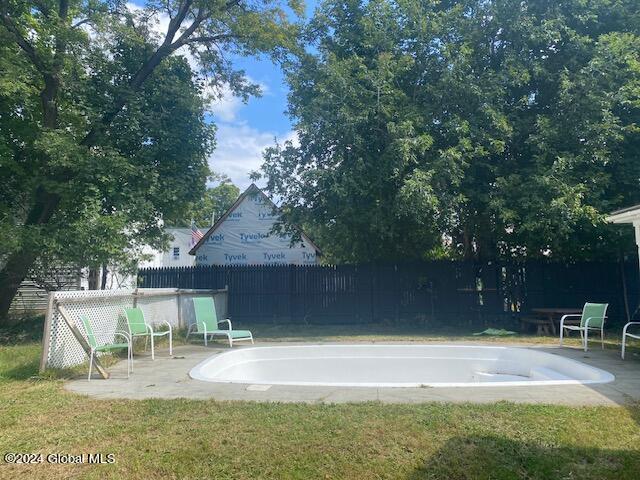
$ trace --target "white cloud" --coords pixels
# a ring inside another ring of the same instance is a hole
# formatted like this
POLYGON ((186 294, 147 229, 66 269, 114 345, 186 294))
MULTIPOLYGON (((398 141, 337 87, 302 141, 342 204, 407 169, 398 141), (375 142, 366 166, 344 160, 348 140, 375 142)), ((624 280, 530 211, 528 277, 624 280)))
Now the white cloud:
POLYGON ((294 147, 299 147, 300 145, 299 138, 297 132, 294 130, 292 130, 286 134, 281 140, 279 139, 280 142, 283 143, 290 141, 294 147))
MULTIPOLYGON (((210 86, 206 86, 203 93, 207 102, 206 108, 208 112, 216 117, 216 119, 225 122, 232 122, 236 120, 238 112, 245 104, 242 99, 234 95, 228 84, 224 84, 221 88, 217 90, 210 86)), ((246 81, 251 84, 258 84, 262 96, 270 94, 268 85, 262 82, 257 81, 249 76, 245 75, 246 81)))
POLYGON ((212 87, 205 87, 204 94, 207 99, 207 111, 216 117, 216 118, 225 122, 231 122, 235 120, 238 112, 243 105, 242 99, 234 95, 229 86, 225 84, 222 88, 220 92, 216 92, 212 87))
POLYGON ((217 133, 217 145, 216 149, 209 158, 209 165, 214 172, 225 174, 242 190, 250 185, 249 173, 259 169, 263 162, 262 153, 264 149, 274 144, 274 138, 278 138, 280 142, 295 138, 295 132, 289 132, 284 135, 278 135, 272 132, 260 131, 246 124, 239 124, 219 123, 217 133))

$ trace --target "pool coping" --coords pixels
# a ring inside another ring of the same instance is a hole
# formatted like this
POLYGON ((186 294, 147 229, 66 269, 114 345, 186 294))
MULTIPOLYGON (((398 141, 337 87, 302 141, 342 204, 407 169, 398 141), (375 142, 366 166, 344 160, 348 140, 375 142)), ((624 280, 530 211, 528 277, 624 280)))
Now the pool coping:
MULTIPOLYGON (((520 386, 492 386, 488 388, 466 387, 352 387, 328 386, 273 385, 266 389, 257 385, 207 382, 190 378, 189 373, 192 368, 210 357, 230 350, 221 344, 205 346, 195 344, 175 347, 173 357, 169 357, 166 350, 158 348, 154 362, 147 353, 135 354, 131 378, 126 378, 126 362, 122 361, 108 369, 112 374, 109 380, 78 378, 65 382, 65 388, 70 391, 101 399, 128 399, 173 398, 278 402, 323 403, 345 403, 375 401, 385 403, 421 403, 425 402, 486 403, 505 401, 520 403, 568 405, 626 405, 640 401, 640 357, 621 361, 618 350, 593 348, 586 353, 575 347, 501 342, 498 346, 495 342, 467 341, 440 342, 434 341, 384 341, 326 342, 257 342, 255 346, 276 346, 320 344, 383 344, 468 345, 530 348, 567 357, 609 372, 616 377, 611 383, 520 386)), ((252 348, 248 345, 233 348, 252 348)))

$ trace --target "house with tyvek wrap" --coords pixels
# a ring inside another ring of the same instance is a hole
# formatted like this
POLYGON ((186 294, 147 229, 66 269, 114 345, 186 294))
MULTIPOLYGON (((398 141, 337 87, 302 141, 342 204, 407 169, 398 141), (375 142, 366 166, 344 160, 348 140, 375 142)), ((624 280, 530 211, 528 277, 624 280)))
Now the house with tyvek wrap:
POLYGON ((253 183, 204 235, 193 247, 189 253, 195 256, 197 265, 315 265, 319 263, 320 249, 301 231, 301 241, 291 244, 291 235, 281 235, 271 231, 279 218, 279 212, 276 205, 253 183))

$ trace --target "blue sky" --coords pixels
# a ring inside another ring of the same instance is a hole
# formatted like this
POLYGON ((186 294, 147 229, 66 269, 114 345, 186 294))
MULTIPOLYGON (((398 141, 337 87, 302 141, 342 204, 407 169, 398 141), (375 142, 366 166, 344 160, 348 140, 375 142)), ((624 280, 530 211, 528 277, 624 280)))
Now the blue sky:
POLYGON ((216 172, 226 174, 242 189, 250 184, 249 173, 259 168, 262 158, 261 153, 264 148, 273 144, 276 137, 280 142, 293 137, 291 121, 285 113, 287 105, 287 90, 281 70, 267 58, 245 58, 236 60, 236 65, 246 71, 247 76, 253 81, 261 85, 263 92, 262 97, 253 97, 245 104, 238 98, 227 96, 221 101, 211 105, 211 114, 207 117, 217 125, 217 147, 211 156, 209 162, 211 168, 216 172))
MULTIPOLYGON (((262 162, 262 151, 267 147, 274 144, 274 138, 281 142, 295 138, 290 119, 285 113, 287 106, 287 88, 281 70, 267 58, 240 58, 235 61, 237 67, 244 70, 249 78, 263 87, 263 96, 253 97, 245 105, 238 99, 227 98, 217 105, 213 105, 211 119, 218 126, 217 147, 209 160, 210 167, 216 172, 226 174, 238 186, 243 189, 250 185, 249 172, 259 169, 262 162)), ((319 0, 306 0, 306 17, 310 18, 319 0)))
MULTIPOLYGON (((263 96, 250 98, 246 104, 229 93, 225 94, 221 100, 211 104, 207 119, 217 125, 217 147, 209 159, 209 165, 214 172, 227 175, 239 188, 244 189, 250 185, 249 172, 259 169, 262 162, 262 151, 267 147, 274 144, 276 137, 279 142, 294 138, 291 122, 285 112, 287 104, 287 89, 281 70, 267 58, 245 58, 235 58, 234 66, 243 70, 252 81, 262 86, 263 96)), ((319 0, 307 0, 306 5, 307 18, 311 15, 319 0)), ((159 33, 166 31, 169 17, 160 18, 157 28, 159 33)), ((145 4, 145 0, 130 0, 129 7, 134 8, 145 4)), ((179 54, 185 53, 179 50, 179 54)))

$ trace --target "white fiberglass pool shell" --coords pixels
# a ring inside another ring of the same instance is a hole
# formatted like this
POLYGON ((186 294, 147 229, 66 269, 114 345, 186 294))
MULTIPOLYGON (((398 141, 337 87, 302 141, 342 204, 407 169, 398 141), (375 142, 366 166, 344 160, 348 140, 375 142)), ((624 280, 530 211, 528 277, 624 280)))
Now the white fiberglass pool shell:
POLYGON ((195 366, 189 373, 192 378, 208 382, 277 385, 368 387, 425 387, 519 386, 608 383, 614 380, 614 376, 608 372, 568 358, 535 349, 495 346, 439 345, 317 345, 253 347, 232 350, 212 357, 195 366))

